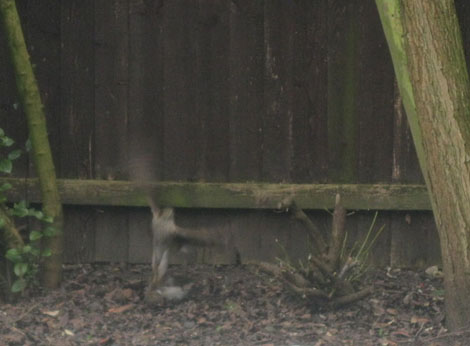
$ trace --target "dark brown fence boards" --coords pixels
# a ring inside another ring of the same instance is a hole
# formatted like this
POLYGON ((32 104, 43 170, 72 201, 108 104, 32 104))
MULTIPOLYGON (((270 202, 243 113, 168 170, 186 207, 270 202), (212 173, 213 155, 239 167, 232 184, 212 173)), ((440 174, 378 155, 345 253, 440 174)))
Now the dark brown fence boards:
POLYGON ((290 168, 292 164, 292 147, 293 135, 292 131, 293 115, 292 106, 290 102, 290 94, 292 90, 292 75, 291 67, 293 63, 292 54, 292 37, 295 18, 291 15, 294 4, 288 1, 265 1, 264 34, 265 73, 264 92, 264 106, 263 123, 261 128, 262 136, 262 180, 277 182, 290 181, 290 168))
MULTIPOLYGON (((369 6, 365 1, 357 1, 355 17, 362 25, 357 25, 357 52, 358 60, 356 65, 357 71, 357 90, 355 96, 356 113, 358 118, 357 133, 357 145, 358 149, 356 182, 363 183, 367 181, 384 182, 391 182, 393 138, 394 134, 391 130, 393 126, 393 106, 394 76, 393 68, 388 50, 383 48, 387 46, 381 27, 380 19, 375 6, 369 6), (375 146, 376 150, 370 150, 375 146)), ((376 221, 376 230, 383 226, 384 230, 371 255, 374 259, 375 264, 383 266, 388 264, 390 260, 388 256, 382 256, 390 252, 391 238, 391 215, 387 213, 380 213, 376 221)), ((371 224, 371 214, 359 213, 357 217, 357 235, 358 242, 366 236, 371 224)))
POLYGON ((364 24, 359 21, 359 14, 357 10, 361 8, 355 1, 340 0, 338 1, 329 1, 327 14, 328 22, 328 66, 328 80, 327 84, 328 96, 328 141, 329 161, 328 174, 329 180, 341 183, 353 183, 357 181, 358 149, 357 139, 358 135, 359 117, 358 110, 356 106, 358 85, 359 78, 358 73, 359 52, 358 47, 360 26, 364 24))
POLYGON ((264 113, 264 1, 239 1, 232 3, 230 10, 230 49, 229 56, 230 76, 229 81, 230 107, 229 120, 230 151, 226 154, 230 159, 230 165, 229 180, 235 182, 251 180, 257 181, 261 180, 262 160, 262 133, 263 119, 259 115, 264 113))
MULTIPOLYGON (((80 179, 155 179, 172 181, 330 183, 422 183, 406 119, 396 95, 393 71, 374 2, 354 0, 245 1, 177 0, 169 1, 113 0, 25 1, 20 2, 32 58, 35 63, 47 111, 54 156, 60 177, 80 179)), ((149 257, 148 211, 131 208, 113 207, 66 208, 68 261, 146 261, 149 257)), ((227 229, 241 248, 242 260, 269 257, 278 237, 291 252, 305 251, 305 238, 299 235, 301 229, 283 216, 263 211, 218 212, 200 211, 196 213, 180 212, 181 220, 227 229)), ((0 112, 1 125, 16 139, 25 140, 25 119, 11 105, 15 103, 14 81, 0 37, 2 107, 0 112)), ((405 264, 407 254, 399 253, 399 242, 411 240, 406 214, 383 212, 379 223, 387 225, 376 254, 395 252, 392 262, 405 264)), ((372 217, 370 213, 361 213, 347 221, 357 237, 366 233, 372 217)), ((414 244, 425 234, 433 234, 431 215, 416 217, 412 229, 418 228, 414 244)), ((17 169, 18 177, 28 174, 26 159, 17 169)), ((323 213, 311 213, 321 222, 328 222, 323 213)), ((378 263, 388 264, 391 258, 387 254, 378 263)))
MULTIPOLYGON (((162 164, 163 152, 163 133, 164 128, 163 107, 163 45, 161 38, 161 32, 163 11, 158 2, 145 2, 137 0, 131 0, 129 4, 129 48, 128 123, 129 157, 129 174, 131 179, 157 180, 163 178, 163 168, 162 164)), ((147 262, 151 253, 150 213, 148 209, 140 209, 134 208, 129 210, 128 227, 128 261, 135 263, 147 262)))
POLYGON ((359 41, 358 46, 359 55, 358 68, 358 89, 356 97, 356 105, 359 116, 359 132, 358 182, 362 183, 371 181, 378 182, 391 182, 393 138, 394 134, 392 130, 394 111, 393 105, 394 81, 394 73, 385 38, 382 31, 380 19, 376 7, 367 5, 367 2, 360 1, 359 11, 356 15, 361 23, 358 30, 359 41))
POLYGON ((65 241, 64 261, 68 263, 89 263, 95 261, 95 253, 107 253, 107 249, 97 249, 95 240, 97 231, 96 224, 96 213, 97 211, 95 207, 75 206, 65 206, 64 211, 66 228, 64 233, 65 241))
POLYGON ((411 211, 406 213, 392 213, 392 225, 390 257, 390 264, 394 266, 416 266, 421 267, 425 264, 434 263, 438 263, 440 258, 440 250, 437 231, 433 220, 432 213, 420 213, 411 211))
POLYGON ((199 180, 202 169, 202 124, 198 107, 198 77, 200 57, 200 49, 198 39, 197 23, 199 18, 198 1, 172 1, 165 3, 161 10, 165 12, 162 18, 163 22, 162 35, 161 39, 163 44, 163 75, 164 85, 163 94, 164 120, 163 167, 165 180, 199 180))
MULTIPOLYGON (((94 78, 95 82, 94 141, 94 158, 93 162, 95 178, 105 180, 128 179, 128 122, 128 75, 129 39, 128 32, 129 12, 127 0, 96 0, 94 4, 94 61, 95 71, 94 78)), ((117 258, 127 259, 128 241, 128 214, 126 209, 120 208, 101 208, 96 215, 96 230, 95 247, 102 250, 96 252, 95 261, 111 261, 117 258)))
MULTIPOLYGON (((61 97, 61 153, 58 161, 59 173, 61 177, 86 179, 94 177, 92 164, 94 152, 94 119, 95 91, 94 74, 95 70, 94 61, 94 1, 88 0, 60 1, 61 7, 61 63, 59 67, 59 72, 61 76, 61 87, 60 91, 61 97)), ((57 74, 56 70, 51 74, 57 74)))
POLYGON ((201 132, 202 146, 201 150, 202 164, 200 175, 204 180, 217 181, 227 181, 229 175, 230 163, 229 127, 230 123, 230 99, 229 94, 230 90, 228 82, 230 78, 229 74, 230 34, 230 1, 199 1, 199 16, 197 29, 199 46, 199 73, 197 83, 198 94, 197 98, 199 118, 201 122, 201 132))
MULTIPOLYGON (((73 0, 69 1, 61 1, 60 28, 60 64, 57 69, 49 71, 53 74, 60 73, 60 156, 54 159, 59 176, 78 179, 88 179, 94 176, 93 168, 94 144, 95 140, 94 125, 95 100, 94 61, 94 1, 88 0, 73 0)), ((65 234, 66 245, 65 260, 81 262, 93 261, 95 256, 96 214, 94 208, 65 208, 65 220, 67 227, 65 234)))
MULTIPOLYGON (((26 1, 17 2, 26 5, 26 24, 24 27, 25 34, 31 58, 34 63, 34 69, 36 77, 41 86, 40 90, 43 103, 44 103, 52 153, 54 158, 60 157, 60 123, 60 94, 61 82, 59 70, 60 62, 60 3, 56 1, 48 0, 46 1, 26 1), (56 71, 56 73, 51 73, 51 71, 56 71)), ((29 166, 30 174, 35 175, 32 165, 29 166)), ((23 132, 20 136, 27 136, 27 132, 23 132)), ((13 87, 11 91, 17 93, 13 87)), ((23 115, 19 119, 24 120, 23 115)))
POLYGON ((327 181, 328 163, 328 132, 326 131, 328 122, 327 97, 328 59, 327 51, 328 38, 328 16, 325 15, 328 4, 326 0, 316 1, 301 1, 298 6, 292 6, 289 15, 294 18, 291 32, 292 38, 290 57, 292 60, 289 73, 292 79, 289 93, 293 124, 290 125, 292 133, 292 152, 293 156, 290 171, 291 180, 300 183, 323 183, 327 181))

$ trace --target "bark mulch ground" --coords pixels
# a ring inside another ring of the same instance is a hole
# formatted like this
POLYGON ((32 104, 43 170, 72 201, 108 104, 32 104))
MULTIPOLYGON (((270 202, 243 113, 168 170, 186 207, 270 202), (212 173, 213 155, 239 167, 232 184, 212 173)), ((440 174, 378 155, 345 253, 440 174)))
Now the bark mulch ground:
POLYGON ((176 277, 185 277, 194 283, 186 299, 177 303, 167 302, 151 306, 144 301, 144 292, 151 271, 148 265, 117 266, 107 265, 76 265, 66 267, 62 289, 51 292, 35 291, 13 303, 0 303, 0 345, 265 345, 470 345, 470 332, 448 333, 444 327, 442 279, 430 277, 426 273, 401 270, 377 270, 368 274, 367 283, 374 286, 372 295, 350 306, 335 311, 321 310, 299 297, 294 296, 272 277, 260 272, 253 266, 172 266, 169 273, 176 277))

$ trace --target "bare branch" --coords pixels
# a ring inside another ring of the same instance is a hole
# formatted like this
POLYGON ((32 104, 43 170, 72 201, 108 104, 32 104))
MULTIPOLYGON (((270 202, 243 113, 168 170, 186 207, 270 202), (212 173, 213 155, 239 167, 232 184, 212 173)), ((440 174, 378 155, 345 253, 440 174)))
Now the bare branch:
POLYGON ((306 227, 310 237, 313 242, 314 248, 316 253, 321 254, 325 253, 327 249, 327 245, 325 240, 321 232, 304 212, 302 209, 298 208, 293 200, 289 207, 289 211, 294 218, 302 222, 306 227))

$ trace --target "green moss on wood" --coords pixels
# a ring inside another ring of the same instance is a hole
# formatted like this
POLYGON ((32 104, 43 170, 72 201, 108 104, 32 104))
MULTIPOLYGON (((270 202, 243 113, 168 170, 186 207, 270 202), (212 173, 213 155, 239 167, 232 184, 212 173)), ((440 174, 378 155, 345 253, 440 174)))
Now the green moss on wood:
MULTIPOLYGON (((152 195, 158 204, 165 206, 192 208, 226 208, 249 209, 273 209, 294 199, 299 207, 305 209, 315 209, 334 208, 335 194, 340 192, 345 208, 352 210, 431 210, 426 188, 422 185, 391 185, 379 184, 367 185, 345 184, 278 184, 256 183, 202 183, 162 182, 142 183, 122 181, 76 180, 58 179, 58 186, 64 204, 79 205, 99 205, 140 207, 147 206, 148 195, 152 195)), ((41 202, 37 179, 20 179, 8 178, 0 181, 7 181, 13 185, 7 196, 10 201, 17 201, 23 198, 25 191, 31 202, 41 202)))

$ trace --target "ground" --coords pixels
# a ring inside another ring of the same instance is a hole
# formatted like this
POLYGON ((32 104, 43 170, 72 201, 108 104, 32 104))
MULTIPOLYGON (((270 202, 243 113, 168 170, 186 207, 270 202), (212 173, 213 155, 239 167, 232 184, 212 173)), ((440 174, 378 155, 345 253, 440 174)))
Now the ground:
POLYGON ((48 293, 36 291, 18 299, 15 303, 0 303, 0 345, 250 345, 469 345, 470 341, 469 333, 447 333, 444 327, 442 279, 429 276, 423 272, 399 270, 375 270, 368 275, 367 284, 374 287, 373 294, 359 302, 337 311, 319 310, 300 297, 294 296, 269 275, 260 272, 253 266, 172 266, 169 273, 176 277, 186 276, 195 283, 184 301, 176 303, 169 302, 150 305, 144 301, 145 288, 151 269, 146 265, 119 266, 105 265, 76 265, 66 267, 62 289, 48 293))

